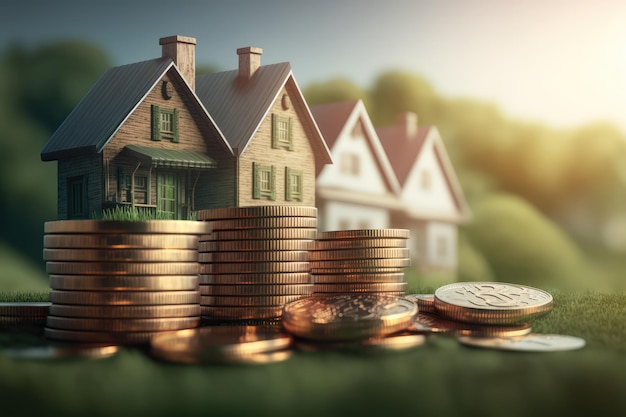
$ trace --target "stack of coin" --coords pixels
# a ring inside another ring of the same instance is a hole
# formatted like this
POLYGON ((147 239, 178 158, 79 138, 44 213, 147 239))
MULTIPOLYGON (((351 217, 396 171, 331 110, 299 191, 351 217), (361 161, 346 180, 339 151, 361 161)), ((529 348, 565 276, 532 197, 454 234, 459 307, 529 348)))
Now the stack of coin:
POLYGON ((257 206, 253 207, 219 208, 198 211, 197 218, 210 226, 210 232, 200 237, 199 249, 201 306, 203 318, 211 320, 272 320, 280 318, 284 304, 312 294, 313 288, 310 273, 309 254, 317 234, 317 209, 313 207, 291 206, 257 206))
POLYGON ((434 295, 423 294, 407 295, 406 298, 414 300, 419 308, 419 314, 411 329, 423 333, 444 333, 459 337, 517 337, 529 335, 532 330, 532 321, 550 312, 554 303, 552 297, 548 292, 527 286, 495 282, 460 282, 443 286, 437 289, 434 295))
POLYGON ((45 323, 49 308, 52 303, 46 302, 0 302, 0 326, 6 325, 25 324, 32 324, 45 323))
POLYGON ((405 229, 363 229, 359 230, 345 230, 322 232, 318 233, 315 249, 311 254, 311 271, 314 283, 314 293, 385 293, 395 295, 404 295, 408 285, 404 277, 404 269, 410 265, 409 251, 407 247, 407 240, 409 236, 409 231, 405 229))
POLYGON ((326 294, 295 301, 285 305, 282 320, 283 327, 297 338, 296 345, 299 349, 310 350, 332 349, 369 351, 376 350, 401 350, 421 345, 424 341, 424 336, 405 332, 415 319, 419 309, 415 303, 405 298, 393 295, 376 293, 366 293, 354 294, 347 293, 343 294, 326 294))
POLYGON ((206 224, 195 221, 162 220, 134 222, 127 221, 66 220, 45 223, 44 256, 50 279, 49 299, 51 303, 44 333, 47 337, 59 340, 96 343, 137 344, 146 343, 160 332, 198 327, 200 320, 198 277, 199 268, 197 248, 199 236, 206 232, 206 224))

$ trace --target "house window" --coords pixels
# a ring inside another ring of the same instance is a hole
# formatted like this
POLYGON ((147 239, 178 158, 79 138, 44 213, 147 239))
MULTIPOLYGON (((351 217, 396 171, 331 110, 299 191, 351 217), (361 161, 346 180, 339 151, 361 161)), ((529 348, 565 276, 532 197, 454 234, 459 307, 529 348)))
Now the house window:
POLYGON ((301 170, 297 170, 286 167, 285 170, 285 201, 303 201, 303 175, 301 170))
POLYGON ((360 172, 360 161, 358 155, 350 153, 345 153, 341 155, 340 164, 340 169, 341 173, 352 176, 358 176, 360 172))
POLYGON ((275 167, 272 165, 265 165, 254 162, 253 165, 253 198, 256 199, 267 198, 271 200, 275 200, 275 167))
POLYGON ((282 149, 293 150, 293 143, 292 132, 291 119, 288 117, 279 116, 273 113, 272 118, 272 148, 278 149, 282 149))
POLYGON ((78 176, 67 179, 68 212, 68 219, 82 219, 88 218, 87 180, 85 176, 78 176))
POLYGON ((148 205, 148 177, 144 175, 135 175, 134 184, 134 190, 133 187, 132 176, 129 174, 121 172, 118 178, 118 189, 119 201, 122 203, 133 203, 139 205, 148 205))
POLYGON ((178 109, 167 109, 153 104, 151 107, 152 117, 151 130, 151 140, 158 141, 165 139, 177 143, 179 142, 178 121, 178 109))
POLYGON ((432 179, 430 171, 425 170, 421 172, 420 177, 420 185, 423 190, 430 190, 431 187, 432 179))

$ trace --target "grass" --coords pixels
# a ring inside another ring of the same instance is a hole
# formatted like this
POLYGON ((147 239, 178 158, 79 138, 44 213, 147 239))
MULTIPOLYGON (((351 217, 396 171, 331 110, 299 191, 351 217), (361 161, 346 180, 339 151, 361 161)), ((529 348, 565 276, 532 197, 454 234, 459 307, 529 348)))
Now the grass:
MULTIPOLYGON (((96 220, 134 221, 165 220, 173 219, 170 214, 157 210, 147 209, 131 206, 117 206, 111 209, 103 209, 101 213, 93 213, 91 217, 96 220)), ((196 216, 195 212, 191 213, 188 220, 195 220, 196 216)))
MULTIPOLYGON (((431 336, 424 346, 407 352, 384 355, 363 355, 326 351, 310 353, 298 352, 287 362, 261 366, 211 365, 190 366, 158 362, 140 349, 124 348, 118 355, 104 360, 70 359, 41 361, 13 359, 0 354, 0 395, 3 416, 44 414, 53 415, 145 415, 158 416, 207 415, 336 416, 359 415, 464 416, 621 416, 626 414, 626 397, 622 394, 626 381, 626 295, 594 292, 569 292, 552 290, 555 300, 554 311, 534 324, 535 332, 568 334, 585 338, 588 346, 579 351, 544 353, 502 352, 463 347, 450 337, 431 336)), ((0 347, 46 343, 36 331, 0 333, 0 347)), ((424 288, 416 288, 420 292, 430 292, 424 288)))

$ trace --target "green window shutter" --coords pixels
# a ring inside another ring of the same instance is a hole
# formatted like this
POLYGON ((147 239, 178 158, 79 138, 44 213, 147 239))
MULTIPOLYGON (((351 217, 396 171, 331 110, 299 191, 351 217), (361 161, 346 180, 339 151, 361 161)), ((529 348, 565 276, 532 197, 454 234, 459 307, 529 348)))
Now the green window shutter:
POLYGON ((271 193, 270 198, 271 200, 275 200, 276 199, 276 195, 275 176, 275 168, 273 164, 271 167, 271 173, 270 177, 271 185, 271 193))
POLYGON ((288 201, 292 201, 292 197, 291 176, 291 170, 288 166, 285 169, 285 200, 288 201))
POLYGON ((156 141, 161 141, 160 124, 160 108, 156 105, 151 105, 151 140, 156 141))
POLYGON ((252 172, 253 178, 253 198, 256 199, 260 199, 261 195, 260 194, 260 171, 259 166, 260 165, 255 162, 253 162, 253 174, 252 172))
POLYGON ((179 141, 179 134, 178 113, 178 109, 174 108, 173 110, 172 117, 172 127, 173 133, 172 142, 178 143, 179 141))
POLYGON ((279 148, 278 135, 278 117, 276 114, 272 114, 272 148, 279 148))
POLYGON ((289 144, 287 149, 291 151, 293 151, 293 145, 292 126, 292 120, 290 117, 288 120, 288 136, 289 144))

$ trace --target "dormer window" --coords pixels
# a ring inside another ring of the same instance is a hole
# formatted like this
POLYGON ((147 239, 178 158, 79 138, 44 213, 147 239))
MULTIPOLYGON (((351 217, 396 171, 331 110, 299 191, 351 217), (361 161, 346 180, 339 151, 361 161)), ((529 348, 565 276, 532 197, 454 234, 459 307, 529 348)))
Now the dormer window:
POLYGON ((291 118, 277 115, 273 113, 272 122, 272 148, 278 149, 282 149, 293 150, 293 142, 292 133, 291 118))
POLYGON ((152 105, 151 108, 152 115, 151 138, 153 141, 168 140, 177 143, 179 142, 178 126, 178 110, 174 108, 174 109, 163 108, 156 105, 152 105))

